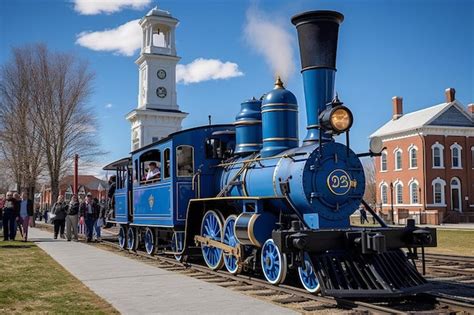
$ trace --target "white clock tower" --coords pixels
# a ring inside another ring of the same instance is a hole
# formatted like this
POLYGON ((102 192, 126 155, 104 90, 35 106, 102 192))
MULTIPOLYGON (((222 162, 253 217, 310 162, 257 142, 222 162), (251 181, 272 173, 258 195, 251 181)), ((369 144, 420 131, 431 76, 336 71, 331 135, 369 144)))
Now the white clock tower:
POLYGON ((131 141, 131 147, 132 151, 168 136, 171 133, 181 130, 181 122, 188 114, 180 111, 177 104, 176 85, 176 66, 180 58, 176 55, 175 36, 175 30, 179 21, 173 17, 169 12, 161 10, 155 7, 142 18, 139 23, 143 30, 143 36, 141 52, 139 57, 135 62, 139 68, 139 82, 138 107, 126 115, 126 119, 130 121, 132 134, 131 141))

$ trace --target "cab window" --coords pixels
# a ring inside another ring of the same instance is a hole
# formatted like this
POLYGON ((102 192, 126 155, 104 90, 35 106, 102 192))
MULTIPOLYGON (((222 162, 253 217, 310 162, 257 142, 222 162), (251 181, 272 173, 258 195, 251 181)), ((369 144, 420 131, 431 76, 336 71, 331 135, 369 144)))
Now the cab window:
POLYGON ((185 145, 181 145, 176 148, 177 175, 179 177, 189 177, 193 176, 194 170, 194 150, 192 146, 185 145))
POLYGON ((170 149, 168 148, 164 150, 164 156, 163 160, 164 166, 164 178, 169 178, 170 176, 170 149))
POLYGON ((154 183, 161 180, 161 154, 160 150, 150 150, 140 156, 139 163, 139 173, 140 183, 145 185, 149 184, 154 183))
POLYGON ((229 144, 222 140, 217 138, 211 138, 206 140, 206 158, 211 159, 225 159, 231 156, 232 154, 232 149, 229 145, 229 144))

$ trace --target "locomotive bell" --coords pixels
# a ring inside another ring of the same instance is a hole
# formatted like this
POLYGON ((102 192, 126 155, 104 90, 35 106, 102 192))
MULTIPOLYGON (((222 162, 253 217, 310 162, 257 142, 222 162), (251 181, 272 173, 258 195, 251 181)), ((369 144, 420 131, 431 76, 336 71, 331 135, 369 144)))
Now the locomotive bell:
POLYGON ((317 142, 320 138, 324 141, 332 141, 331 132, 325 132, 320 129, 320 114, 330 106, 331 102, 334 98, 334 87, 336 67, 336 57, 339 26, 342 22, 344 17, 341 13, 333 11, 311 11, 296 15, 291 20, 297 29, 300 52, 306 107, 308 133, 303 141, 307 145, 317 142))

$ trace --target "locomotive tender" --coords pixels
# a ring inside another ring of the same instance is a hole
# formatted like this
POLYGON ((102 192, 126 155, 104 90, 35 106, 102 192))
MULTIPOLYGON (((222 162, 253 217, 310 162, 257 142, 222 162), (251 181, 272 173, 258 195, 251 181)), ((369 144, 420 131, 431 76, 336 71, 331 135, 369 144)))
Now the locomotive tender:
POLYGON ((143 244, 148 254, 172 254, 179 260, 201 255, 208 267, 215 270, 224 267, 234 275, 244 270, 261 272, 271 284, 280 284, 291 272, 296 273, 307 291, 340 297, 366 297, 404 295, 424 290, 429 285, 408 260, 417 258, 417 249, 436 245, 436 230, 416 228, 412 221, 405 227, 388 227, 364 201, 365 179, 360 156, 379 154, 383 149, 380 142, 372 142, 370 152, 357 155, 349 148, 349 132, 353 119, 350 110, 341 103, 334 92, 337 40, 339 27, 344 15, 333 11, 311 11, 293 16, 292 21, 298 32, 307 115, 307 135, 299 147, 297 119, 298 107, 296 98, 278 78, 274 88, 259 100, 252 99, 243 103, 234 123, 227 125, 210 125, 180 131, 131 153, 131 156, 109 164, 104 169, 116 171, 117 185, 113 223, 120 225, 119 246, 133 250, 143 244), (351 227, 350 216, 362 203, 375 217, 382 227, 351 227), (161 176, 147 180, 145 171, 151 162, 156 162, 161 176), (335 142, 334 137, 345 132, 346 145, 335 142))

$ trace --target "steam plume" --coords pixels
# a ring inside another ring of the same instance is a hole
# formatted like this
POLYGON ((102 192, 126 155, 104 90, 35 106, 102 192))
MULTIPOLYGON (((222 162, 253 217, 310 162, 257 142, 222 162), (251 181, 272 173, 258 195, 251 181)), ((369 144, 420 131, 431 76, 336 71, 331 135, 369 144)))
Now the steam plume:
POLYGON ((271 68, 275 77, 278 75, 286 82, 296 68, 293 61, 292 38, 291 34, 280 24, 266 16, 253 5, 247 11, 247 17, 244 31, 246 40, 253 49, 258 53, 262 55, 267 63, 271 68))

